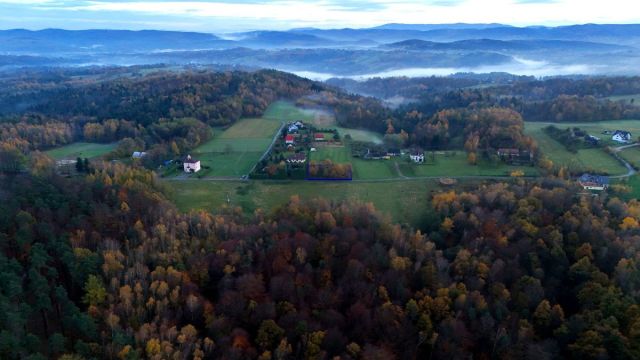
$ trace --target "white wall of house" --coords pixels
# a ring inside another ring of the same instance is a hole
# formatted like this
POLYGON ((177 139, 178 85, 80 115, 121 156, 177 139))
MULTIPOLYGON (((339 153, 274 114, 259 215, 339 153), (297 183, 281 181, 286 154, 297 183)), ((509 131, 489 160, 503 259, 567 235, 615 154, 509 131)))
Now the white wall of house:
POLYGON ((188 173, 196 172, 200 171, 200 161, 196 161, 195 163, 184 162, 184 171, 188 173))
POLYGON ((412 155, 414 154, 410 155, 411 160, 415 162, 416 163, 423 163, 424 161, 424 155, 412 155))

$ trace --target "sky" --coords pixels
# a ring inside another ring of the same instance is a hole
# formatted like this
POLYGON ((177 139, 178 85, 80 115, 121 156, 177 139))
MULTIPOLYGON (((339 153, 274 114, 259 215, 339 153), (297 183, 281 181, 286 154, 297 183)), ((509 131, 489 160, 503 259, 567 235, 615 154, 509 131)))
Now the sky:
POLYGON ((248 0, 193 0, 187 1, 159 0, 0 0, 0 29, 20 28, 33 29, 53 28, 74 29, 151 29, 210 32, 218 34, 252 30, 283 30, 300 27, 341 28, 347 27, 356 28, 376 26, 389 23, 428 24, 455 23, 500 23, 518 26, 539 25, 551 26, 590 23, 640 23, 640 12, 635 10, 634 0, 404 0, 341 0, 301 1, 278 0, 270 1, 248 0))

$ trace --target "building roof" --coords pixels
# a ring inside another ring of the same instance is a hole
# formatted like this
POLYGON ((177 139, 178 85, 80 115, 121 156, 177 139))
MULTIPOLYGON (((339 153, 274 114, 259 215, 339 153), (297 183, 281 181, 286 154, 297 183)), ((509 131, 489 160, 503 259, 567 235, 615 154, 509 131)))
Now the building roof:
POLYGON ((498 153, 518 154, 520 153, 520 150, 516 148, 500 148, 496 151, 498 151, 498 153))
POLYGON ((301 152, 302 153, 297 153, 290 156, 286 159, 287 161, 292 162, 301 162, 306 161, 306 156, 305 154, 301 152))
POLYGON ((188 155, 184 158, 183 163, 196 163, 200 161, 194 158, 190 156, 192 155, 188 155))
POLYGON ((609 183, 609 178, 605 176, 596 175, 588 174, 584 174, 577 180, 583 185, 598 185, 602 186, 610 184, 609 183))
POLYGON ((290 135, 286 135, 285 140, 286 141, 294 141, 295 137, 294 139, 294 136, 289 134, 290 135))
POLYGON ((628 131, 620 130, 614 130, 616 131, 612 134, 615 136, 616 135, 621 135, 626 137, 630 137, 631 135, 632 134, 628 131))
POLYGON ((314 133, 314 138, 317 139, 324 139, 325 135, 322 133, 316 133, 315 135, 314 133))

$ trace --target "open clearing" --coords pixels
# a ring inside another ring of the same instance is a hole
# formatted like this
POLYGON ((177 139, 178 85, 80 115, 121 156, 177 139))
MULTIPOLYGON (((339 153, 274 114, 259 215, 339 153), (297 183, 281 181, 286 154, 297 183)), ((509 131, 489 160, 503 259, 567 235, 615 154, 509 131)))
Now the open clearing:
MULTIPOLYGON (((603 150, 598 148, 586 149, 580 149, 575 154, 570 152, 561 144, 547 135, 542 129, 550 124, 546 123, 537 123, 527 122, 525 125, 525 133, 530 136, 534 137, 543 153, 556 165, 560 165, 564 166, 573 172, 588 171, 594 171, 605 172, 611 175, 618 175, 626 173, 626 168, 614 158, 603 150)), ((567 127, 578 127, 585 130, 589 133, 604 139, 606 135, 601 134, 603 130, 618 129, 626 130, 636 134, 640 134, 640 120, 617 121, 590 123, 565 123, 555 124, 556 127, 563 129, 567 127)))
POLYGON ((215 130, 213 139, 193 150, 193 156, 200 160, 203 167, 207 166, 211 168, 206 172, 206 176, 239 176, 248 174, 271 143, 274 135, 280 127, 282 122, 291 121, 298 118, 298 113, 290 103, 284 102, 276 102, 267 109, 264 117, 256 118, 242 119, 225 130, 215 130))
POLYGON ((539 175, 537 168, 530 166, 513 166, 500 162, 496 164, 492 164, 488 160, 480 159, 477 165, 469 165, 467 161, 467 153, 462 150, 453 152, 435 153, 435 163, 432 158, 432 153, 429 152, 425 154, 425 164, 416 165, 405 160, 398 160, 400 169, 403 175, 409 177, 448 176, 509 176, 513 171, 520 170, 527 176, 535 176, 539 175))
POLYGON ((46 151, 46 154, 57 160, 68 159, 75 159, 78 157, 91 159, 102 156, 114 150, 117 144, 113 143, 109 144, 104 144, 80 142, 76 142, 68 145, 56 148, 46 151))

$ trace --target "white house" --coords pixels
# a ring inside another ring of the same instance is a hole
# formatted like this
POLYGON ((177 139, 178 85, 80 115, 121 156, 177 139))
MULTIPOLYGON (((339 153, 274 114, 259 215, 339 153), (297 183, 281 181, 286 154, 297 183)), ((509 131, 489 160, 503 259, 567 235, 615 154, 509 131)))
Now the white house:
POLYGON ((631 141, 632 137, 631 133, 627 131, 617 130, 613 133, 612 140, 621 143, 627 143, 631 141))
POLYGON ((187 156, 183 161, 183 163, 184 171, 188 173, 194 173, 200 171, 201 167, 200 161, 195 159, 190 156, 192 155, 187 155, 187 156))
POLYGON ((299 127, 297 125, 293 124, 292 124, 290 125, 289 125, 288 129, 288 133, 297 133, 299 131, 299 127))
POLYGON ((424 153, 423 151, 418 149, 415 149, 411 151, 410 156, 411 160, 416 163, 423 163, 424 161, 424 153))
POLYGON ((134 151, 132 155, 132 158, 137 159, 142 158, 148 154, 145 152, 134 151))

